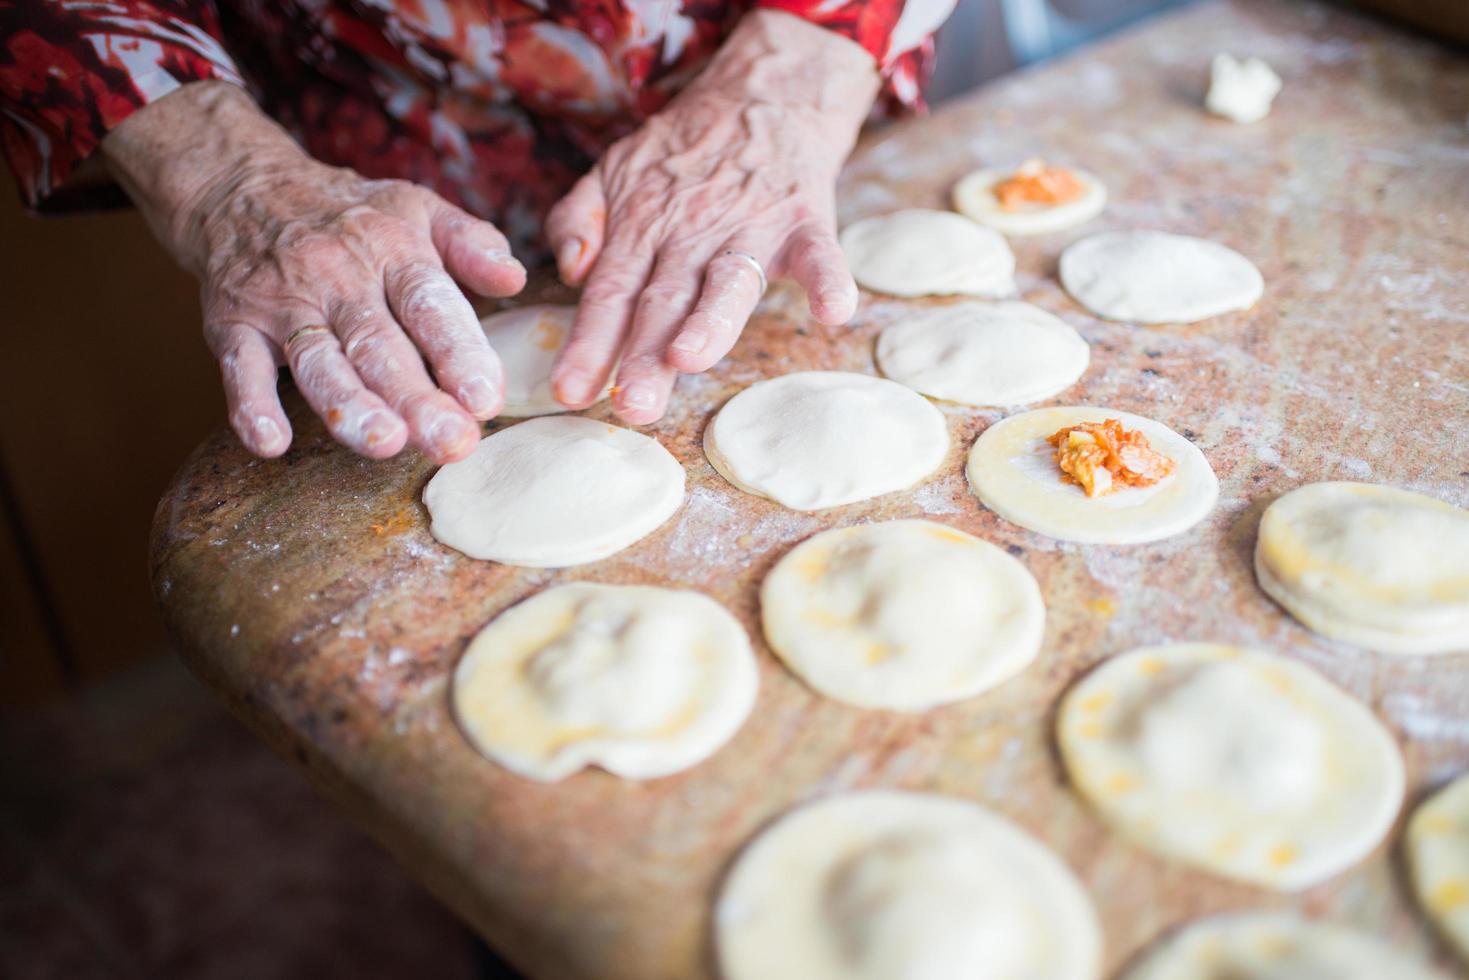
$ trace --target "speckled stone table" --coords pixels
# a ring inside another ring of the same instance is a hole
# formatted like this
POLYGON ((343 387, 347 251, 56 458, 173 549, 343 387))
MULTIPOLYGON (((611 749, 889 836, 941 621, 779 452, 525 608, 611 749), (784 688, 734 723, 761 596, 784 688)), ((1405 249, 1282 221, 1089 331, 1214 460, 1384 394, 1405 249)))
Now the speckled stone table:
MULTIPOLYGON (((961 470, 964 451, 1001 412, 946 408, 954 446, 943 468, 913 491, 817 514, 797 514, 732 489, 701 456, 702 426, 725 399, 754 380, 807 367, 873 372, 872 338, 912 304, 867 296, 853 325, 829 330, 806 320, 798 293, 777 285, 731 356, 706 376, 683 379, 668 417, 649 430, 687 465, 688 501, 664 528, 616 557, 569 571, 520 570, 467 559, 431 539, 418 497, 433 468, 411 453, 384 464, 361 460, 331 444, 297 399, 290 403, 299 441, 283 460, 254 461, 223 431, 190 457, 157 510, 152 565, 156 592, 187 662, 260 734, 297 761, 426 884, 532 976, 557 980, 654 980, 711 976, 710 902, 730 858, 761 826, 794 803, 843 789, 882 786, 932 790, 981 801, 1042 837, 1080 873, 1101 911, 1112 969, 1171 926, 1214 911, 1287 906, 1366 928, 1446 963, 1406 892, 1395 841, 1337 879, 1292 898, 1229 883, 1155 858, 1110 835, 1066 787, 1048 734, 1057 695, 1098 660, 1143 643, 1196 639, 1258 644, 1310 663, 1370 704, 1403 742, 1413 798, 1469 765, 1469 657, 1394 660, 1323 640, 1291 622, 1256 589, 1249 562, 1260 511, 1281 492, 1316 479, 1384 481, 1469 506, 1469 61, 1378 24, 1316 4, 1257 1, 1200 5, 1068 60, 1011 77, 933 116, 870 134, 844 175, 839 198, 844 221, 906 205, 943 206, 949 184, 975 165, 1040 156, 1083 164, 1107 181, 1113 203, 1087 230, 1016 242, 1022 295, 1074 324, 1093 346, 1092 369, 1059 402, 1109 405, 1162 420, 1201 446, 1223 483, 1219 508, 1194 532, 1156 545, 1126 548, 1061 545, 1000 521, 969 497, 961 470), (558 581, 650 583, 703 590, 733 609, 757 640, 762 689, 751 720, 713 759, 680 776, 636 784, 591 771, 548 787, 518 779, 474 754, 453 725, 446 683, 469 638, 502 608, 558 581), (932 517, 1004 545, 1038 576, 1050 611, 1042 655, 1021 677, 973 701, 915 716, 857 710, 813 696, 760 644, 755 593, 761 577, 792 544, 825 527, 914 515, 932 517), (1053 280, 1058 251, 1081 233, 1133 226, 1215 237, 1256 260, 1268 286, 1255 310, 1184 327, 1141 328, 1089 318, 1053 280), (1286 80, 1272 117, 1241 127, 1205 116, 1198 106, 1207 59, 1218 50, 1265 56, 1286 80)), ((551 286, 535 286, 531 299, 565 298, 551 286)))

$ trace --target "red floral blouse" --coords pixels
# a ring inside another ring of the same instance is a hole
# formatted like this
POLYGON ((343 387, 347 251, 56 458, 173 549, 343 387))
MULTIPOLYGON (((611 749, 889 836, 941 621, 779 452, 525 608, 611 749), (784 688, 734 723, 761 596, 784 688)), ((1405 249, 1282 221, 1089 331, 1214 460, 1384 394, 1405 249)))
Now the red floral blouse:
POLYGON ((315 157, 375 177, 409 178, 500 224, 515 241, 535 241, 543 214, 612 142, 660 107, 701 68, 743 12, 752 6, 782 9, 850 37, 878 59, 892 101, 917 106, 935 30, 953 7, 953 0, 0 0, 0 145, 31 208, 43 210, 97 202, 57 193, 74 169, 93 152, 106 132, 137 109, 194 80, 219 79, 246 85, 267 112, 288 128, 315 157))

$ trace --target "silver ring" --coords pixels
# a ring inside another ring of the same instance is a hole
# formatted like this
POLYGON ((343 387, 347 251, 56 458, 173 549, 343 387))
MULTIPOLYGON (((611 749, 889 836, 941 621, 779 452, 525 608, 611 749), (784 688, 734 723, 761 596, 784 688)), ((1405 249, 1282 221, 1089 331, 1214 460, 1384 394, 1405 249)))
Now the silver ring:
POLYGON ((293 331, 286 337, 283 343, 283 350, 288 351, 295 342, 305 335, 316 333, 326 333, 330 334, 333 332, 327 325, 309 325, 293 331))
POLYGON ((768 282, 766 274, 760 261, 748 252, 731 249, 726 249, 720 254, 736 257, 744 260, 750 264, 759 276, 760 288, 760 295, 764 295, 768 288, 768 282))

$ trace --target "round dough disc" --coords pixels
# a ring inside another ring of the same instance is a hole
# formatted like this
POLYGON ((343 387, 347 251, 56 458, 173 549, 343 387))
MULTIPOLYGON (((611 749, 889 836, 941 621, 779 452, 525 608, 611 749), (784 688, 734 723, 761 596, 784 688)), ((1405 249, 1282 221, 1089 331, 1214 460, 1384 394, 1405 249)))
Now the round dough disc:
POLYGON ((561 416, 529 420, 491 434, 465 459, 443 466, 428 483, 422 496, 431 516, 431 532, 437 540, 475 558, 528 567, 562 567, 595 561, 628 547, 662 525, 683 502, 685 473, 673 456, 651 437, 583 417, 561 416))
POLYGON ((1101 318, 1147 324, 1189 323, 1253 306, 1263 294, 1263 277, 1251 261, 1228 247, 1203 239, 1154 231, 1120 231, 1094 235, 1069 246, 1061 255, 1059 269, 1062 284, 1071 296, 1101 318))
POLYGON ((719 604, 701 594, 650 587, 573 583, 550 588, 500 614, 473 639, 454 673, 453 708, 463 732, 482 754, 522 776, 541 781, 557 781, 591 764, 629 779, 653 778, 688 768, 714 753, 740 728, 754 703, 759 678, 748 638, 737 620, 719 604))
POLYGON ((1346 980, 1444 980, 1435 970, 1406 956, 1375 937, 1328 923, 1307 921, 1289 913, 1257 912, 1218 916, 1198 921, 1159 942, 1122 976, 1122 980, 1346 980))
POLYGON ((970 451, 966 472, 972 491, 986 507, 1013 523, 1053 538, 1086 543, 1131 544, 1150 542, 1184 533, 1208 515, 1218 498, 1218 482, 1207 460, 1194 444, 1158 422, 1128 413, 1096 407, 1056 407, 1033 410, 1004 419, 985 430, 970 451), (1099 422, 1117 418, 1126 429, 1142 431, 1155 451, 1174 460, 1176 472, 1150 487, 1126 487, 1102 496, 1088 497, 1079 485, 1064 482, 1046 438, 1063 428, 1083 422, 1099 422))
POLYGON ((1076 685, 1063 701, 1057 719, 1059 748, 1072 783, 1109 824, 1142 847, 1227 877, 1279 890, 1296 890, 1317 884, 1364 858, 1389 831, 1403 798, 1405 775, 1396 743, 1371 712, 1307 666, 1269 653, 1214 644, 1178 644, 1136 650, 1110 659, 1076 685))
POLYGON ((867 499, 909 487, 941 466, 950 445, 943 413, 918 394, 892 381, 846 372, 799 372, 755 383, 729 400, 705 429, 705 454, 719 473, 741 490, 772 499, 794 510, 818 510, 867 499))
POLYGON ((1469 961, 1469 776, 1461 776, 1419 806, 1408 825, 1405 844, 1411 880, 1420 905, 1463 958, 1469 961))
POLYGON ((953 189, 952 198, 955 209, 970 219, 1012 236, 1034 235, 1064 230, 1090 221, 1104 210, 1107 198, 1105 186, 1094 175, 1076 168, 1067 168, 1084 188, 1084 194, 1077 199, 1059 204, 1030 203, 1020 209, 1008 210, 1002 208, 994 192, 994 186, 1014 176, 1015 168, 1003 169, 981 169, 962 178, 953 189))
POLYGON ((886 376, 931 397, 977 406, 1016 405, 1046 399, 1075 384, 1089 364, 1089 345, 1074 329, 1050 313, 1024 302, 1010 301, 997 303, 971 303, 917 308, 904 319, 885 328, 877 339, 876 362, 886 376))
MULTIPOLYGON (((491 346, 501 359, 505 382, 505 400, 501 416, 513 418, 562 413, 570 410, 555 399, 551 391, 550 376, 555 359, 569 337, 576 310, 576 306, 554 305, 536 305, 496 313, 482 319, 481 325, 491 346)), ((599 395, 598 400, 608 397, 612 383, 609 379, 608 387, 599 395)))
POLYGON ((858 221, 842 231, 840 240, 854 278, 863 288, 899 297, 964 294, 995 298, 1014 292, 1015 257, 1000 234, 959 215, 944 211, 912 209, 858 221))
POLYGON ((1432 497, 1386 486, 1349 482, 1324 482, 1303 486, 1280 497, 1267 508, 1261 520, 1255 555, 1256 577, 1262 589, 1301 622, 1318 633, 1371 649, 1395 654, 1436 654, 1469 650, 1469 512, 1432 497))
POLYGON ((1094 980, 1099 975, 1101 938, 1092 905, 1073 874, 1053 853, 1016 826, 971 802, 928 794, 874 791, 837 796, 803 806, 778 820, 745 849, 726 880, 714 915, 718 956, 724 980, 954 980, 958 978, 1044 977, 1048 980, 1094 980))
POLYGON ((1045 610, 1039 587, 1024 565, 999 547, 944 525, 922 520, 904 520, 835 529, 818 534, 791 550, 766 577, 760 594, 765 639, 790 669, 825 696, 862 707, 917 711, 975 696, 1014 676, 1035 658, 1043 639, 1045 610))

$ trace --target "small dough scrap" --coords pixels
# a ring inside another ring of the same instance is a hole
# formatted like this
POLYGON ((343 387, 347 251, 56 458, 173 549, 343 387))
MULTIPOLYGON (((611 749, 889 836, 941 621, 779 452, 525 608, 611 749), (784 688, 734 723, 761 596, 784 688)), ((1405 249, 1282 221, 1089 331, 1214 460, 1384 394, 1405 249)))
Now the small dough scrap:
POLYGON ((1253 123, 1264 119, 1269 113, 1274 99, 1281 89, 1282 81, 1266 62, 1257 57, 1241 60, 1222 52, 1215 55, 1211 64, 1210 81, 1205 103, 1210 112, 1238 123, 1253 123))
POLYGON ((1014 824, 969 801, 921 793, 870 791, 835 796, 803 806, 779 819, 744 849, 726 880, 714 914, 718 958, 723 980, 954 980, 958 978, 1098 980, 1102 938, 1092 905, 1073 873, 1052 852, 1014 824))
POLYGON ((858 221, 842 231, 840 239, 854 279, 866 289, 894 296, 967 295, 996 298, 1014 293, 1015 258, 1001 234, 954 213, 923 209, 911 209, 858 221))
POLYGON ((1046 399, 1075 384, 1089 364, 1089 345, 1073 328, 1055 316, 1026 302, 1009 301, 996 303, 967 303, 917 308, 904 319, 885 328, 879 336, 875 352, 878 365, 886 376, 928 396, 974 406, 1017 405, 1046 399))
POLYGON ((1071 296, 1096 315, 1106 319, 1147 324, 1190 323, 1251 307, 1263 296, 1264 282, 1259 270, 1246 257, 1227 247, 1204 239, 1155 231, 1140 230, 1099 233, 1073 244, 1062 253, 1059 265, 1061 282, 1071 296))
POLYGON ((1417 808, 1409 823, 1405 838, 1405 847, 1411 880, 1419 904, 1464 960, 1469 961, 1469 775, 1460 777, 1437 792, 1417 808))
POLYGON ((1402 758, 1391 735, 1368 709, 1305 665, 1270 653, 1231 646, 1196 643, 1141 648, 1108 660, 1077 684, 1062 702, 1057 721, 1059 749, 1073 785, 1113 828, 1142 847, 1229 878, 1291 892, 1316 885, 1362 860, 1389 832, 1404 797, 1405 778, 1402 758))
MULTIPOLYGON (((496 313, 481 319, 481 325, 491 346, 499 356, 504 373, 505 399, 501 417, 518 418, 563 413, 571 410, 556 400, 551 389, 551 371, 557 356, 569 338, 577 307, 564 305, 535 305, 496 313)), ((610 379, 608 385, 598 397, 599 401, 609 396, 612 383, 610 379)))
POLYGON ((473 639, 454 673, 453 707, 464 734, 483 755, 526 778, 556 781, 592 764, 628 779, 648 779, 687 769, 714 753, 740 728, 754 704, 759 676, 747 636, 737 620, 719 604, 699 593, 650 587, 573 583, 550 588, 501 613, 473 639))
POLYGON ((729 482, 745 492, 770 498, 794 510, 817 510, 860 501, 910 487, 941 465, 949 449, 948 429, 943 414, 923 397, 893 381, 847 372, 800 372, 758 382, 730 398, 706 428, 703 447, 710 462, 729 482))
POLYGON ((1249 912, 1217 916, 1197 921, 1158 942, 1139 961, 1122 975, 1121 980, 1447 980, 1431 967, 1408 956, 1374 936, 1329 923, 1307 920, 1285 912, 1249 912))
POLYGON ((474 558, 528 567, 563 567, 597 561, 633 544, 662 525, 683 502, 685 473, 675 458, 654 438, 579 416, 552 416, 526 421, 492 433, 465 459, 443 466, 428 483, 422 496, 431 516, 431 534, 441 542, 474 558))
POLYGON ((1106 188, 1096 176, 1076 168, 1067 168, 1068 173, 1083 187, 1081 195, 1075 199, 1053 204, 1037 202, 1018 208, 1004 208, 994 189, 1017 174, 1017 168, 986 168, 970 173, 956 184, 951 195, 955 209, 966 217, 1007 235, 1018 236, 1043 234, 1075 227, 1093 219, 1104 210, 1107 199, 1106 188))
POLYGON ((1105 408, 1083 406, 1035 409, 1003 420, 985 429, 970 451, 966 472, 972 491, 984 505, 1008 521, 1053 538, 1084 543, 1133 544, 1152 542, 1186 532, 1209 514, 1217 501, 1219 483, 1202 452, 1185 438, 1154 420, 1105 408), (1065 482, 1048 439, 1058 430, 1084 422, 1097 423, 1116 418, 1127 430, 1140 430, 1155 450, 1176 464, 1173 473, 1149 487, 1125 487, 1100 496, 1090 496, 1075 482, 1065 482))
POLYGON ((1352 482, 1325 482, 1305 485, 1280 497, 1267 508, 1261 520, 1255 555, 1256 577, 1262 589, 1301 623, 1323 635, 1381 652, 1410 655, 1469 652, 1469 512, 1429 496, 1386 486, 1352 482))
POLYGON ((823 695, 861 707, 917 711, 975 696, 1016 675, 1036 657, 1043 638, 1045 609, 1038 585, 1023 564, 999 547, 941 524, 920 520, 903 520, 834 529, 815 535, 789 552, 767 576, 760 591, 763 626, 768 643, 789 668, 823 695))

